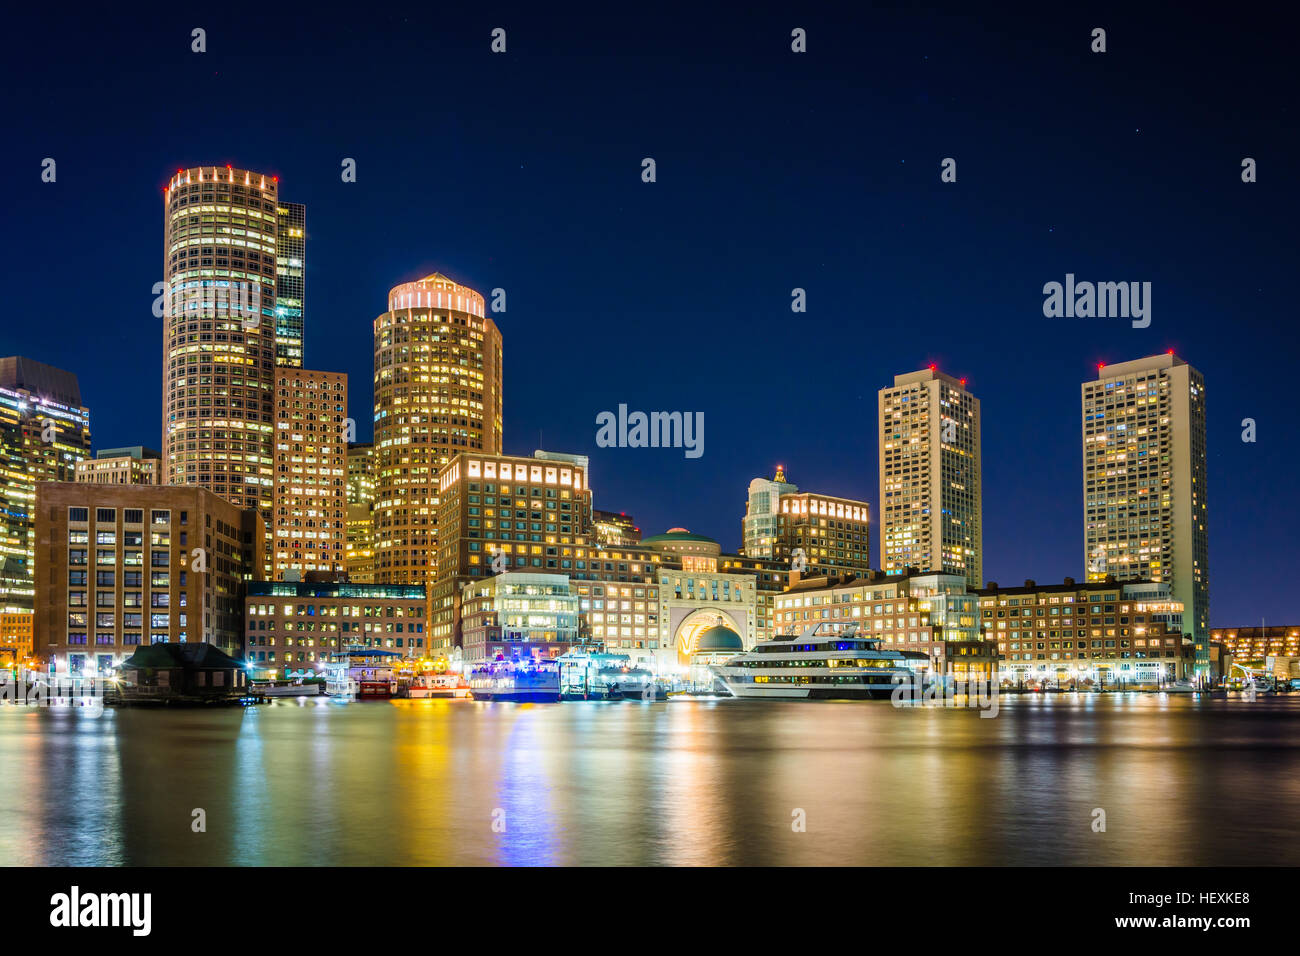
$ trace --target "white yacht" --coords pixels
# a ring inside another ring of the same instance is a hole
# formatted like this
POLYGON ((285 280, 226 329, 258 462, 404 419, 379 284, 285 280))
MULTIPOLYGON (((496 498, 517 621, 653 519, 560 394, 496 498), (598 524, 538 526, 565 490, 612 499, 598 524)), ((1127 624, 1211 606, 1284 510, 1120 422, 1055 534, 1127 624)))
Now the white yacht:
POLYGON ((889 698, 898 686, 914 687, 921 681, 916 667, 928 665, 928 655, 898 650, 881 650, 881 640, 864 634, 854 623, 820 622, 797 635, 779 636, 710 669, 721 679, 730 693, 738 698, 858 699, 889 698))

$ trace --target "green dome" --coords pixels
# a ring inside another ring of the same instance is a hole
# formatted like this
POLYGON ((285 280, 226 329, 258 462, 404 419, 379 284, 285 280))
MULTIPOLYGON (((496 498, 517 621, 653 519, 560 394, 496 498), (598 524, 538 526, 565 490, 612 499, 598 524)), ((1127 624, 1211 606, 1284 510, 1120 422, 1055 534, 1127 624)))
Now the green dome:
POLYGON ((740 636, 734 631, 722 625, 716 625, 699 634, 695 648, 695 652, 743 652, 743 642, 740 636))
POLYGON ((680 542, 699 542, 717 545, 717 541, 706 536, 692 533, 683 529, 671 529, 667 532, 643 538, 641 543, 680 542))

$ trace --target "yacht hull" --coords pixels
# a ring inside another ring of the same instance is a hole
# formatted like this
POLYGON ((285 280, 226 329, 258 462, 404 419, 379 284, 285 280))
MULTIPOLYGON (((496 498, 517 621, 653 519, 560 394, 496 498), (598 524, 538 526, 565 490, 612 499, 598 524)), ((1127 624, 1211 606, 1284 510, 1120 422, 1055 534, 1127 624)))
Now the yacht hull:
POLYGON ((471 691, 473 699, 477 701, 531 703, 546 703, 557 702, 561 699, 558 689, 553 691, 539 690, 497 690, 476 688, 471 691))
POLYGON ((723 679, 732 696, 741 699, 862 700, 869 699, 890 699, 897 685, 883 687, 781 687, 733 684, 723 679))

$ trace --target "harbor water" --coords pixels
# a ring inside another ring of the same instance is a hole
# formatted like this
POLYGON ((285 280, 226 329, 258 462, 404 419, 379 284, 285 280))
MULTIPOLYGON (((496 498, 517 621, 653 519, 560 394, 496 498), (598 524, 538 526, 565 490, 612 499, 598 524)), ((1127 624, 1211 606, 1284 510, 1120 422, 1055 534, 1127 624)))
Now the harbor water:
POLYGON ((248 708, 75 711, 0 705, 0 859, 7 865, 658 865, 1071 865, 1300 864, 1294 824, 1300 817, 1300 694, 1247 702, 1172 695, 1004 695, 992 720, 973 708, 893 707, 889 702, 782 702, 676 698, 666 703, 604 702, 525 705, 442 700, 343 701, 286 699, 248 708))

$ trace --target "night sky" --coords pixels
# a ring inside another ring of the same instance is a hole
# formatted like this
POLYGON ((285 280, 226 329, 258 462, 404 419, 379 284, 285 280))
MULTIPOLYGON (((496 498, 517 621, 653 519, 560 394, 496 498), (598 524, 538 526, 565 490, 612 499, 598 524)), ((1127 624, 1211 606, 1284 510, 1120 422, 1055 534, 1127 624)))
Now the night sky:
POLYGON ((34 4, 8 16, 4 242, 6 304, 0 354, 23 354, 77 373, 98 447, 161 443, 161 329, 150 311, 163 260, 162 186, 178 167, 228 164, 279 175, 283 199, 308 205, 307 367, 348 372, 360 440, 370 435, 372 326, 392 286, 438 270, 485 293, 505 288, 505 451, 528 455, 537 447, 591 455, 596 507, 630 512, 647 535, 680 525, 738 548, 747 483, 782 462, 801 489, 871 501, 873 560, 879 562, 876 390, 930 363, 967 381, 982 403, 985 577, 1006 584, 1084 576, 1079 382, 1109 364, 1174 349, 1207 378, 1212 626, 1294 622, 1297 441, 1295 413, 1297 141, 1292 34, 1257 6, 1203 18, 1189 10, 1145 15, 1104 8, 979 16, 895 10, 808 14, 803 3, 712 16, 699 7, 629 4, 587 16, 536 3, 527 11, 376 13, 366 4, 294 16, 261 6, 210 4, 204 12, 49 14, 34 4), (597 449, 595 416, 618 407, 705 413, 705 455, 687 460, 680 449, 597 449), (1042 286, 1070 272, 1082 280, 1152 282, 1152 321, 1044 318, 1042 286), (208 53, 191 53, 191 28, 206 28, 208 53), (1258 183, 1241 182, 1242 157, 1258 160, 1258 183), (790 312, 792 288, 807 289, 807 314, 790 312), (958 182, 940 183, 942 158, 956 158, 958 182), (790 52, 792 28, 807 30, 808 53, 790 52), (1091 30, 1107 29, 1107 53, 1090 53, 1091 30), (57 159, 57 183, 40 182, 42 158, 57 159), (490 32, 507 29, 507 53, 490 53, 490 32), (340 181, 342 158, 357 159, 357 183, 340 181), (641 182, 642 158, 657 160, 657 183, 641 182), (1242 418, 1256 419, 1258 442, 1241 442, 1242 418))

